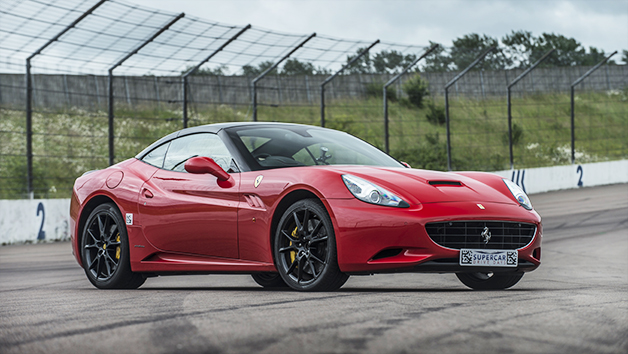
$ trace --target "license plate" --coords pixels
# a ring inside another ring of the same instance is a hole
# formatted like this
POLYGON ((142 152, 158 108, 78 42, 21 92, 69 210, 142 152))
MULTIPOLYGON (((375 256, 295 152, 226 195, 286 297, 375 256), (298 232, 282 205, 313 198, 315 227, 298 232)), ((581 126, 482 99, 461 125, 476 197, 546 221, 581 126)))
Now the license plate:
POLYGON ((479 266, 502 267, 516 267, 518 264, 518 251, 514 250, 488 250, 466 249, 461 249, 459 263, 462 266, 479 266))

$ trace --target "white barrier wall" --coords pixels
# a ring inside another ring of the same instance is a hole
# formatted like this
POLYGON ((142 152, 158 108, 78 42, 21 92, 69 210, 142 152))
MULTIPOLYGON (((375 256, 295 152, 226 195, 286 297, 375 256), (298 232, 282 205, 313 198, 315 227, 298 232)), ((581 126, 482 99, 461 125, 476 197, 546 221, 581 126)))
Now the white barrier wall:
POLYGON ((30 241, 32 242, 49 240, 65 240, 70 238, 69 219, 70 199, 37 199, 33 200, 0 200, 0 244, 5 244, 25 242, 30 241))
POLYGON ((619 161, 614 161, 574 165, 548 167, 517 170, 509 170, 494 172, 497 174, 510 179, 524 189, 527 194, 533 194, 572 188, 587 187, 623 183, 628 183, 628 160, 621 160, 619 161))
MULTIPOLYGON (((69 199, 54 199, 50 200, 0 200, 0 244, 57 240, 65 240, 69 238, 69 199)), ((494 172, 497 174, 512 180, 524 189, 528 194, 532 194, 565 189, 623 183, 628 183, 628 160, 586 164, 526 169, 522 170, 509 170, 494 172)))

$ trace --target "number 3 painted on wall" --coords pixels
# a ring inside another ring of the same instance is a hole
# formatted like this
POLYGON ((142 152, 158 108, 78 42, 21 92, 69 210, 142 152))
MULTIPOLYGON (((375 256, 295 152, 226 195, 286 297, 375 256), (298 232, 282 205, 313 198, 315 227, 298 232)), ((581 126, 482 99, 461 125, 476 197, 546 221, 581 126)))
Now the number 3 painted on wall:
POLYGON ((578 179, 577 186, 579 187, 583 187, 583 180, 582 182, 583 174, 583 167, 580 165, 578 165, 576 172, 580 174, 579 177, 579 181, 578 179))

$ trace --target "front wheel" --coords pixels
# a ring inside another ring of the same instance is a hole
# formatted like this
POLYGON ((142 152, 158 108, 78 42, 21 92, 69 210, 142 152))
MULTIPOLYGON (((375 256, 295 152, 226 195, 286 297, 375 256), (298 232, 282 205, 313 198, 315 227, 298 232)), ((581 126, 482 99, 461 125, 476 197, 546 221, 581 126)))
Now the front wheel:
POLYGON ((316 199, 305 199, 296 202, 285 211, 279 222, 274 241, 274 256, 277 270, 285 283, 293 289, 303 291, 331 291, 339 289, 347 280, 349 276, 341 272, 338 265, 334 229, 330 218, 325 208, 316 199))
POLYGON ((500 290, 509 288, 517 284, 524 274, 523 272, 519 273, 484 273, 478 272, 476 273, 456 273, 456 275, 462 283, 470 288, 477 290, 500 290))
POLYGON ((136 289, 145 282, 145 276, 131 271, 127 232, 125 224, 119 211, 113 203, 106 203, 98 206, 91 212, 83 229, 82 242, 82 257, 85 273, 92 284, 96 287, 102 289, 136 289))

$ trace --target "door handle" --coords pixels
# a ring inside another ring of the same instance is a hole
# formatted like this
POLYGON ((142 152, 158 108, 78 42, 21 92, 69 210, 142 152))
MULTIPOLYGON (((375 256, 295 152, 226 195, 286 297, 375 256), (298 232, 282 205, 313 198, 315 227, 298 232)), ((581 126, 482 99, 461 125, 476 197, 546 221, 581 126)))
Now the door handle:
POLYGON ((146 189, 144 189, 143 193, 146 198, 153 198, 154 195, 153 194, 150 190, 146 189))

